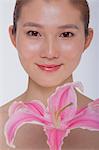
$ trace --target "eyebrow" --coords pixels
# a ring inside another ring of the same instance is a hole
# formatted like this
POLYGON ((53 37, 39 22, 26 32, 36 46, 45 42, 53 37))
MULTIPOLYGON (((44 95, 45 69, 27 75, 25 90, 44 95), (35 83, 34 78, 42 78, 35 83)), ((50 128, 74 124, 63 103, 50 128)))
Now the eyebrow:
MULTIPOLYGON (((66 24, 64 25, 58 26, 59 29, 69 29, 70 28, 79 30, 79 27, 77 25, 73 24, 66 24)), ((23 26, 24 27, 35 27, 44 28, 44 26, 40 24, 32 22, 26 22, 28 23, 24 23, 23 26)))
POLYGON ((43 25, 37 23, 31 22, 26 22, 28 23, 24 23, 23 26, 24 27, 29 27, 27 26, 31 27, 35 27, 44 28, 43 25))
POLYGON ((65 28, 69 29, 70 28, 79 30, 79 27, 77 25, 73 24, 65 24, 67 25, 62 25, 57 28, 61 29, 65 29, 65 28))

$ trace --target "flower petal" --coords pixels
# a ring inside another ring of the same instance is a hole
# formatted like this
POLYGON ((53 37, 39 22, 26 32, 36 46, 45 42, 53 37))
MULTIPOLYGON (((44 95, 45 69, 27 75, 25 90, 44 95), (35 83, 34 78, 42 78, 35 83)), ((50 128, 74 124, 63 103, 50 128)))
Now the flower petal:
POLYGON ((18 101, 14 101, 9 108, 8 113, 9 117, 15 113, 15 112, 24 107, 24 105, 22 101, 16 102, 18 101))
POLYGON ((29 108, 29 112, 31 109, 31 112, 35 113, 42 116, 45 116, 46 110, 45 106, 39 101, 35 100, 32 100, 34 101, 24 103, 25 106, 28 110, 29 108))
MULTIPOLYGON (((14 106, 13 104, 12 107, 15 106, 14 108, 16 108, 16 112, 13 113, 8 120, 5 125, 5 135, 8 145, 12 146, 13 147, 14 147, 13 143, 14 139, 15 136, 17 131, 23 124, 27 123, 31 123, 35 124, 34 123, 42 125, 49 125, 50 123, 46 117, 44 116, 44 112, 43 108, 40 107, 42 107, 39 103, 39 101, 36 106, 36 103, 37 102, 33 102, 29 103, 25 103, 23 109, 21 106, 21 110, 18 103, 17 102, 17 106, 16 106, 16 102, 14 106), (18 106, 19 109, 17 109, 17 107, 18 106), (33 105, 34 103, 35 103, 35 105, 33 105), (41 108, 40 109, 40 110, 37 109, 41 108)), ((10 107, 10 111, 12 109, 13 111, 13 108, 10 107)))
POLYGON ((80 86, 82 85, 78 84, 78 81, 77 83, 73 84, 75 83, 70 83, 66 84, 63 86, 57 88, 54 94, 49 97, 48 102, 48 110, 51 115, 52 118, 51 118, 54 122, 55 120, 55 118, 53 117, 55 114, 56 113, 66 106, 70 104, 71 103, 72 103, 74 104, 70 106, 63 110, 65 111, 61 112, 61 120, 63 120, 63 122, 66 122, 73 118, 76 112, 77 106, 77 100, 76 93, 74 89, 74 88, 80 85, 80 86))
POLYGON ((31 110, 32 111, 43 116, 44 116, 46 109, 44 105, 39 101, 38 100, 34 100, 30 102, 27 102, 23 103, 22 101, 16 102, 15 100, 9 108, 9 117, 15 113, 13 112, 19 111, 21 109, 25 109, 23 108, 29 109, 29 112, 31 110))
POLYGON ((83 108, 83 109, 78 112, 77 113, 74 119, 72 119, 69 123, 69 127, 70 129, 77 128, 87 129, 90 130, 99 131, 99 99, 97 100, 96 100, 88 104, 88 107, 83 108))
POLYGON ((64 129, 66 130, 62 129, 64 130, 60 129, 52 128, 45 128, 44 130, 47 136, 47 140, 48 138, 47 142, 50 148, 50 150, 61 150, 61 145, 62 147, 64 137, 66 137, 68 135, 69 131, 69 130, 64 129))
POLYGON ((93 112, 97 113, 98 116, 99 112, 99 99, 94 100, 93 102, 89 103, 89 106, 88 104, 90 111, 95 111, 93 112))

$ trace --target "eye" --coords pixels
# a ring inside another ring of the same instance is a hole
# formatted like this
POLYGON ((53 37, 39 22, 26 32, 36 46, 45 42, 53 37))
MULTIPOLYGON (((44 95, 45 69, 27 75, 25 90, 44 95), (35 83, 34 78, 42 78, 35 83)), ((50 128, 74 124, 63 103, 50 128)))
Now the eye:
POLYGON ((39 32, 30 30, 30 32, 29 30, 26 34, 29 36, 38 37, 42 36, 41 35, 39 32))
POLYGON ((70 32, 63 32, 59 37, 65 38, 69 38, 74 36, 74 33, 70 32))

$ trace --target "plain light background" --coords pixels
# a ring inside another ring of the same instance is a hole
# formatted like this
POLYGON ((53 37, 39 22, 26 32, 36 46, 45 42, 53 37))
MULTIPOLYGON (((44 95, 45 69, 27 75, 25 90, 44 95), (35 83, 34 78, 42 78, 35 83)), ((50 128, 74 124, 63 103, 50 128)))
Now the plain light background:
MULTIPOLYGON (((13 46, 10 40, 8 32, 8 28, 10 24, 12 24, 13 9, 14 9, 15 0, 0 0, 0 105, 2 105, 6 103, 19 95, 25 91, 27 87, 27 75, 23 69, 20 63, 18 58, 17 51, 13 46)), ((89 2, 91 13, 91 19, 90 26, 94 28, 94 38, 90 46, 83 55, 80 63, 74 73, 74 80, 76 81, 80 81, 83 83, 85 91, 85 95, 93 99, 99 98, 99 0, 88 0, 89 2)))

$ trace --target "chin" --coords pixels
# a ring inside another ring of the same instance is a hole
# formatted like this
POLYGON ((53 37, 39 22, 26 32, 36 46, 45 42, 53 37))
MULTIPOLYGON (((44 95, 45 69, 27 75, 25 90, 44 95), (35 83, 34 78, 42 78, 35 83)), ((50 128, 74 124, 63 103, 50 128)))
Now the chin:
POLYGON ((54 76, 50 76, 52 77, 45 75, 47 76, 39 76, 35 75, 34 77, 32 74, 31 79, 32 81, 39 86, 47 88, 51 88, 63 85, 64 84, 70 82, 72 82, 72 75, 68 74, 69 75, 63 74, 60 75, 60 74, 57 76, 52 75, 54 76))
POLYGON ((47 81, 43 80, 43 81, 36 82, 39 86, 49 88, 56 87, 61 85, 65 83, 67 81, 65 80, 60 80, 54 81, 56 80, 52 81, 54 80, 50 81, 52 80, 48 81, 47 79, 47 81))

